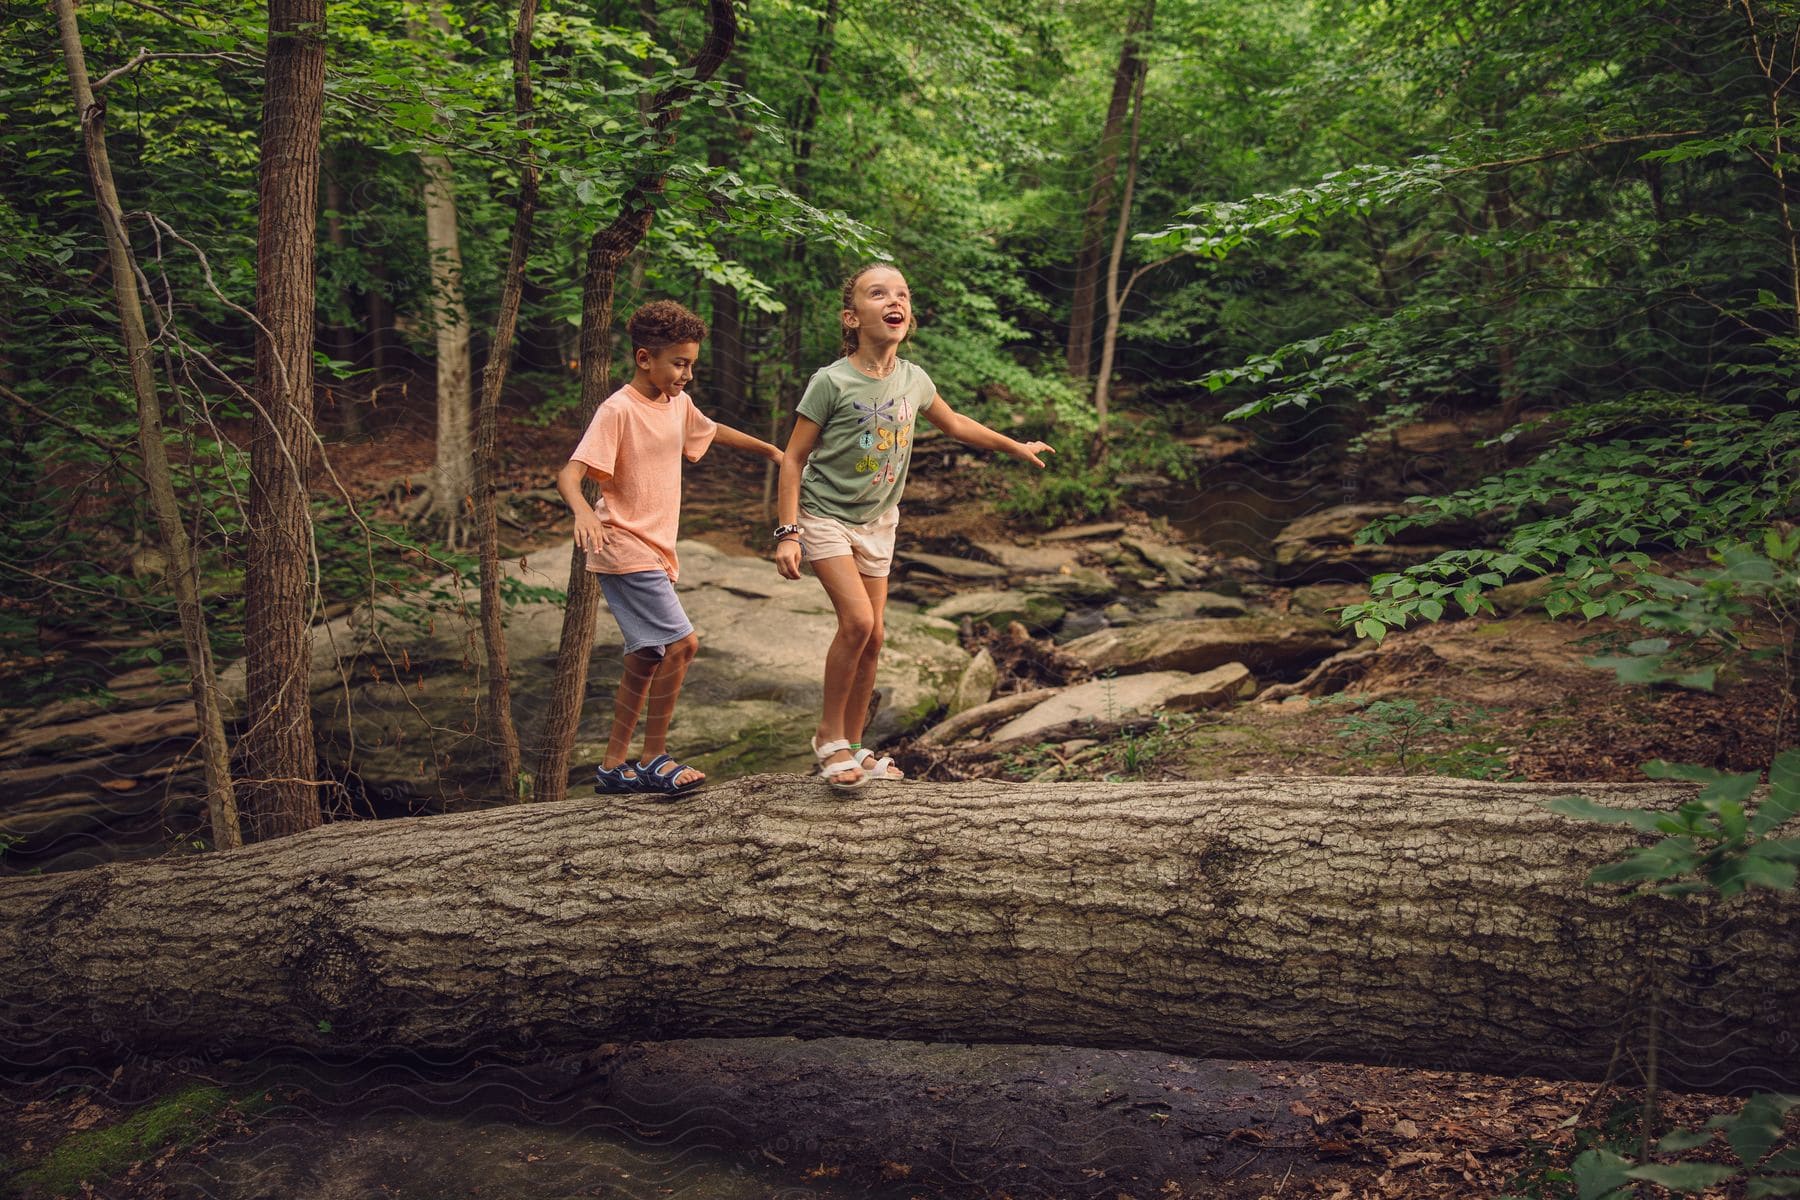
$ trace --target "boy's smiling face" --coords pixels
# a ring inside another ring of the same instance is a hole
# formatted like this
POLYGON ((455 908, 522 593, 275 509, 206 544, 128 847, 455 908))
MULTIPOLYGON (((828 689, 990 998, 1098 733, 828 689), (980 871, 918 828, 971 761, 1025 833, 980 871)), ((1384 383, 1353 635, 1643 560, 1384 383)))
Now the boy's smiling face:
POLYGON ((698 342, 683 342, 669 345, 656 350, 637 348, 634 353, 636 369, 633 385, 651 399, 672 399, 681 392, 692 379, 700 350, 698 342))

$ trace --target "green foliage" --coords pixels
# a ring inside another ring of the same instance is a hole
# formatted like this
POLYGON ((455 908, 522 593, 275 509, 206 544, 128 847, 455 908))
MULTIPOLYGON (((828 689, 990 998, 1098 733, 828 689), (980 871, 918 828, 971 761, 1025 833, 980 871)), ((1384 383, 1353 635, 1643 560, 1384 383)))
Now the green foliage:
POLYGON ((1768 770, 1769 790, 1759 807, 1747 805, 1761 778, 1761 772, 1729 774, 1709 768, 1656 761, 1644 765, 1644 772, 1653 778, 1682 780, 1706 784, 1699 793, 1673 812, 1607 807, 1578 796, 1561 797, 1549 803, 1552 810, 1578 819, 1625 824, 1642 833, 1665 835, 1655 845, 1639 849, 1627 859, 1598 868, 1590 876, 1590 882, 1627 884, 1665 894, 1683 894, 1710 889, 1730 898, 1753 886, 1783 891, 1794 887, 1800 858, 1800 836, 1776 837, 1777 830, 1800 814, 1800 750, 1790 749, 1776 755, 1768 770))
MULTIPOLYGON (((1680 398, 1639 396, 1633 401, 1574 409, 1556 424, 1562 439, 1530 463, 1447 497, 1413 497, 1418 513, 1383 519, 1359 534, 1359 541, 1380 543, 1403 530, 1454 520, 1501 522, 1508 527, 1498 547, 1455 551, 1372 581, 1370 602, 1347 607, 1343 616, 1362 635, 1376 638, 1417 618, 1436 621, 1453 601, 1469 614, 1492 609, 1482 593, 1512 577, 1554 574, 1559 578, 1545 604, 1551 615, 1619 616, 1661 585, 1649 583, 1650 549, 1717 545, 1736 540, 1793 512, 1800 497, 1800 412, 1767 413, 1742 404, 1695 407, 1680 398), (1646 434, 1631 428, 1660 418, 1672 426, 1646 434)), ((1721 583, 1757 584, 1742 565, 1728 568, 1721 583)))
POLYGON ((1783 686, 1791 698, 1796 667, 1792 647, 1796 628, 1800 628, 1800 531, 1784 534, 1770 528, 1759 546, 1741 543, 1713 554, 1717 566, 1669 577, 1645 573, 1639 581, 1650 594, 1619 611, 1620 618, 1633 620, 1666 636, 1635 640, 1621 653, 1588 659, 1589 666, 1613 671, 1621 683, 1644 684, 1667 683, 1710 691, 1720 665, 1780 657, 1786 672, 1783 686))
POLYGON ((1353 706, 1356 711, 1333 720, 1352 755, 1372 761, 1391 761, 1404 776, 1417 766, 1434 774, 1483 779, 1505 778, 1505 756, 1487 736, 1487 722, 1496 711, 1435 698, 1423 703, 1411 699, 1375 700, 1340 693, 1318 703, 1353 706))
POLYGON ((1800 1150, 1788 1144, 1783 1125, 1786 1114, 1800 1104, 1800 1096, 1777 1093, 1758 1093, 1748 1098, 1736 1112, 1713 1116, 1698 1130, 1675 1129, 1657 1142, 1656 1151, 1664 1155, 1685 1154, 1711 1145, 1722 1132, 1736 1164, 1689 1161, 1639 1163, 1627 1152, 1632 1139, 1619 1131, 1578 1153, 1567 1170, 1545 1169, 1532 1181, 1514 1180, 1512 1186, 1530 1186, 1529 1192, 1504 1195, 1501 1200, 1565 1197, 1575 1200, 1630 1200, 1639 1194, 1635 1182, 1653 1183, 1683 1196, 1739 1184, 1748 1199, 1800 1195, 1800 1150))

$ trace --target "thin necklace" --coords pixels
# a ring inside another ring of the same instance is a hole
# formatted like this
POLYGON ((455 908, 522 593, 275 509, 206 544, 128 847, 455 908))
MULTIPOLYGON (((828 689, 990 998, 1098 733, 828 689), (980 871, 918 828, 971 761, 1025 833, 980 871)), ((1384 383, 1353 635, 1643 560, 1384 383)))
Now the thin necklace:
POLYGON ((851 361, 864 374, 879 379, 886 378, 892 374, 897 367, 898 363, 897 357, 890 362, 884 371, 877 366, 866 366, 854 356, 851 361))

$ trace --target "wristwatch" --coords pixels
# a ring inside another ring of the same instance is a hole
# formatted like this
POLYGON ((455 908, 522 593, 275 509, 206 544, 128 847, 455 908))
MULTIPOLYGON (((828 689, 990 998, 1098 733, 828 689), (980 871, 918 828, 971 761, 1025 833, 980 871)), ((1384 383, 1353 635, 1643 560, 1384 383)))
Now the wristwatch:
POLYGON ((800 533, 800 526, 796 524, 784 524, 776 527, 773 532, 774 541, 779 542, 790 535, 796 535, 800 533))

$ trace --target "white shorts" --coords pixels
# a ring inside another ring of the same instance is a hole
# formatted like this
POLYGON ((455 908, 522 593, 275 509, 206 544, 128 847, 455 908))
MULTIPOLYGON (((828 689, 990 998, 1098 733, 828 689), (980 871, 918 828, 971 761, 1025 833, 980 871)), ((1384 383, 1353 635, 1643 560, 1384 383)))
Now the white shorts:
POLYGON ((804 557, 808 562, 853 555, 858 573, 870 577, 886 577, 890 571, 894 552, 899 512, 897 504, 868 524, 852 525, 830 517, 813 515, 802 509, 799 514, 800 538, 804 557))

